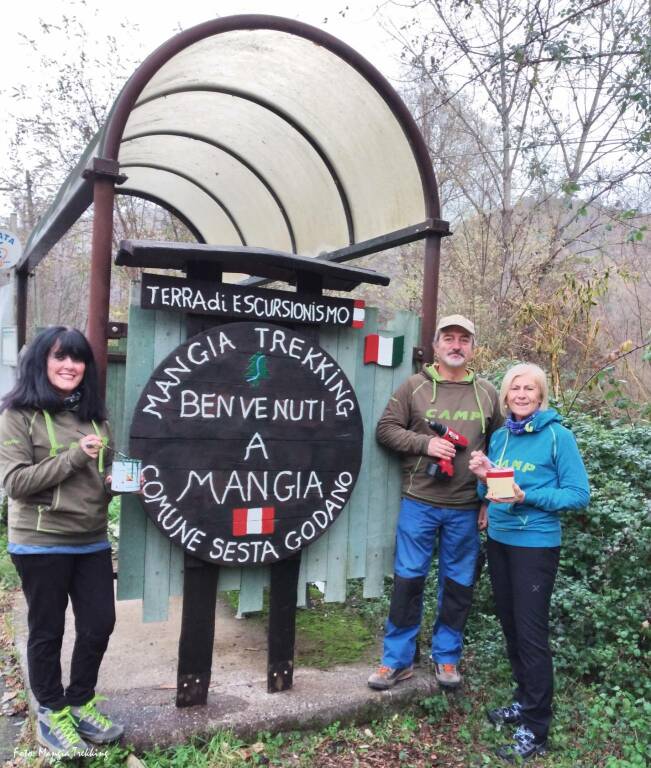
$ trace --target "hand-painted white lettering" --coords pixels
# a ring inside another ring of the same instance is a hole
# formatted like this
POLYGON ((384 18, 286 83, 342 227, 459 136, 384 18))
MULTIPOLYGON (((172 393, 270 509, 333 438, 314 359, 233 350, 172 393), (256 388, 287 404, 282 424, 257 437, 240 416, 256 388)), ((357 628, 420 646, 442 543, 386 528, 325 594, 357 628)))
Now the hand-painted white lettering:
POLYGON ((265 343, 266 335, 270 330, 270 328, 259 327, 255 327, 254 330, 258 335, 258 343, 260 348, 263 349, 265 348, 265 343))
POLYGON ((156 295, 159 289, 159 286, 147 286, 148 289, 150 293, 149 301, 150 303, 154 303, 156 299, 156 295))
POLYGON ((288 409, 289 399, 280 400, 276 399, 274 403, 274 410, 273 421, 276 421, 281 415, 284 420, 288 420, 288 409))
POLYGON ((180 418, 192 418, 196 416, 201 412, 198 403, 199 399, 197 393, 191 390, 182 390, 181 395, 181 403, 180 418))
POLYGON ((224 354, 224 351, 227 346, 233 350, 237 349, 225 332, 219 332, 219 346, 220 354, 224 354))
POLYGON ((195 342, 190 344, 187 351, 187 356, 189 361, 195 366, 199 366, 205 363, 210 357, 208 350, 202 348, 202 342, 195 342), (195 348, 199 348, 201 350, 198 357, 195 357, 195 348))
POLYGON ((328 363, 324 357, 317 367, 314 371, 315 375, 319 375, 322 381, 324 381, 326 377, 325 374, 326 369, 334 367, 334 363, 328 363))
POLYGON ((217 407, 216 418, 222 418, 222 414, 226 415, 231 419, 233 411, 233 406, 235 399, 234 395, 229 396, 231 397, 226 398, 222 395, 218 395, 217 403, 217 407))
POLYGON ((336 403, 336 409, 335 411, 337 416, 342 416, 347 417, 355 410, 355 405, 353 401, 349 399, 345 399, 336 403))
POLYGON ((278 347, 282 350, 283 354, 288 355, 287 349, 285 346, 285 341, 286 335, 284 331, 280 330, 274 330, 272 334, 272 343, 270 353, 274 353, 278 347))
POLYGON ((249 442, 247 446, 245 454, 244 461, 248 461, 251 450, 261 450, 264 457, 267 461, 269 458, 266 448, 265 444, 260 434, 256 432, 252 437, 249 442))
POLYGON ((332 521, 334 519, 333 512, 335 510, 339 510, 342 508, 342 504, 337 504, 329 499, 325 500, 325 504, 329 519, 332 521))
POLYGON ((197 292, 192 303, 192 310, 197 310, 197 308, 201 308, 205 313, 207 310, 207 304, 203 295, 202 291, 197 291, 197 292))
POLYGON ((240 396, 239 399, 241 412, 244 419, 248 418, 249 414, 253 408, 255 404, 255 398, 247 402, 244 397, 240 396))
POLYGON ((210 471, 205 474, 202 479, 198 472, 191 470, 189 473, 187 483, 184 489, 176 500, 177 503, 182 500, 187 493, 191 490, 193 480, 197 482, 200 487, 208 483, 211 494, 216 503, 219 504, 220 502, 213 484, 213 473, 210 471))
POLYGON ((201 399, 201 414, 202 418, 214 418, 215 400, 215 393, 203 393, 201 399))
POLYGON ((231 541, 227 543, 225 539, 217 537, 213 539, 211 549, 208 554, 211 559, 216 560, 223 560, 229 562, 236 562, 242 564, 249 563, 261 563, 277 561, 280 557, 277 551, 271 542, 267 540, 255 540, 235 543, 231 541))
POLYGON ((315 360, 322 356, 322 353, 312 347, 310 347, 300 364, 307 365, 312 372, 314 370, 312 364, 315 360))
POLYGON ((290 341, 289 346, 289 356, 295 359, 300 359, 302 352, 302 348, 304 345, 304 340, 297 337, 293 337, 290 341))
MULTIPOLYGON (((301 471, 283 470, 276 472, 253 470, 242 472, 234 469, 228 474, 224 483, 218 483, 213 471, 207 471, 203 475, 194 470, 190 470, 183 490, 175 501, 179 502, 189 494, 194 497, 197 490, 207 485, 213 500, 217 506, 244 503, 261 503, 273 499, 279 502, 284 502, 324 497, 323 483, 316 471, 311 469, 308 474, 301 471)), ((158 501, 164 489, 161 484, 157 483, 156 493, 150 493, 152 501, 158 501)), ((335 490, 329 495, 334 496, 335 490)))
POLYGON ((215 296, 207 302, 208 309, 212 311, 222 312, 226 311, 223 300, 219 291, 215 291, 215 296))

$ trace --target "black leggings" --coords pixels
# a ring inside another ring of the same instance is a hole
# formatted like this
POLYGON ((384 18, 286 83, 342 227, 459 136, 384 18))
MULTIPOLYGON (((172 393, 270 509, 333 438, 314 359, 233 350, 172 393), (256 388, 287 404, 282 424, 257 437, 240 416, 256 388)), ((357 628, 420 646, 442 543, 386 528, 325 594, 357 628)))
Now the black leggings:
POLYGON ((553 678, 553 665, 549 642, 549 612, 551 596, 558 567, 560 547, 521 547, 502 544, 488 538, 487 545, 488 565, 496 608, 506 640, 507 651, 516 685, 515 698, 522 706, 522 722, 533 732, 538 742, 546 740, 552 716, 553 678))
POLYGON ((111 552, 107 549, 89 554, 54 554, 12 555, 12 560, 20 576, 28 608, 28 638, 27 651, 30 685, 39 705, 58 710, 68 705, 81 706, 94 696, 99 668, 115 623, 115 614, 111 552), (70 683, 64 694, 61 676, 61 652, 68 596, 71 600, 75 621, 76 638, 71 662, 70 683))

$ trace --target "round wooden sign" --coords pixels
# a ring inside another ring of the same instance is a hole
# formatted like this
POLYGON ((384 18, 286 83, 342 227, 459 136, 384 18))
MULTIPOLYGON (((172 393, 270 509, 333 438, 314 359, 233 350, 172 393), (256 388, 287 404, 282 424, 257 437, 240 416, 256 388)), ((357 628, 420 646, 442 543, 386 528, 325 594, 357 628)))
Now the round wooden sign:
POLYGON ((155 370, 138 400, 130 432, 130 455, 142 460, 145 483, 142 503, 151 519, 167 537, 196 557, 218 565, 263 565, 288 557, 314 541, 330 527, 349 498, 358 475, 362 455, 363 426, 354 390, 335 360, 314 342, 297 332, 265 323, 241 322, 216 327, 195 336, 174 350, 155 370))

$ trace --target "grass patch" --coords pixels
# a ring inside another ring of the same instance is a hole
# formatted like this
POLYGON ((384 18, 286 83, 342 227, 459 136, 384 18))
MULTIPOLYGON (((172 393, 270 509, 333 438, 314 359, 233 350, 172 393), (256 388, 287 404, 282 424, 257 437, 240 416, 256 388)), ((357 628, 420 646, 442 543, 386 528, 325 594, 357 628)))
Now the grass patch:
POLYGON ((297 612, 296 623, 296 655, 298 664, 324 669, 340 664, 353 663, 366 658, 375 644, 374 634, 361 618, 344 605, 336 603, 325 604, 321 602, 308 609, 301 609, 297 612))
MULTIPOLYGON (((144 753, 139 759, 148 768, 247 768, 258 764, 283 768, 389 768, 479 768, 505 766, 494 754, 496 747, 509 741, 512 729, 497 730, 485 718, 486 703, 503 703, 501 697, 510 690, 509 676, 501 671, 486 673, 480 666, 465 667, 468 684, 463 694, 439 694, 423 701, 422 705, 367 725, 342 727, 337 722, 318 732, 260 733, 250 745, 228 732, 218 732, 209 740, 195 739, 178 747, 144 753), (493 680, 494 689, 484 687, 493 680)), ((625 713, 616 702, 612 710, 595 689, 563 679, 555 703, 555 717, 547 756, 527 763, 533 768, 644 768, 651 757, 646 741, 649 723, 643 707, 633 707, 628 722, 617 722, 625 713)), ((90 762, 90 768, 115 768, 124 764, 128 751, 120 747, 99 761, 90 762)))
POLYGON ((7 546, 8 542, 7 537, 7 497, 3 495, 2 501, 0 503, 0 590, 11 590, 17 587, 20 583, 18 575, 7 551, 7 546))
MULTIPOLYGON (((359 613, 353 604, 325 603, 321 592, 311 584, 308 591, 309 607, 297 609, 296 620, 296 639, 295 656, 297 665, 326 669, 341 664, 348 664, 369 659, 376 646, 376 629, 369 617, 359 613)), ((268 593, 265 593, 263 611, 249 616, 247 621, 268 622, 268 593)), ((239 596, 237 591, 226 592, 226 599, 233 611, 237 611, 239 596)))

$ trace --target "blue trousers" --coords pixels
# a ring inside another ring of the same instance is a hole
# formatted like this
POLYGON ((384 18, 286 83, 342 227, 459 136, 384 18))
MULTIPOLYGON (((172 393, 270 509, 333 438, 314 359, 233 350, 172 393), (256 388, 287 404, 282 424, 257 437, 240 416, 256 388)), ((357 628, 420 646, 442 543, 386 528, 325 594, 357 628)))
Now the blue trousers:
MULTIPOLYGON (((385 625, 383 664, 393 668, 403 668, 413 663, 422 617, 422 585, 429 571, 434 553, 438 545, 439 568, 438 581, 438 615, 442 612, 444 597, 450 603, 455 601, 450 599, 451 591, 466 591, 466 597, 469 601, 469 589, 474 581, 476 563, 479 550, 479 534, 477 526, 477 509, 439 508, 413 499, 402 498, 396 533, 396 548, 394 570, 396 578, 391 613, 385 625), (395 590, 402 590, 410 606, 406 611, 401 609, 402 599, 395 590), (396 623, 392 620, 399 613, 406 618, 396 623)), ((442 622, 437 614, 432 633, 431 656, 436 663, 457 663, 462 655, 463 641, 463 627, 454 627, 442 622)), ((448 604, 445 608, 445 616, 453 616, 448 604)))

